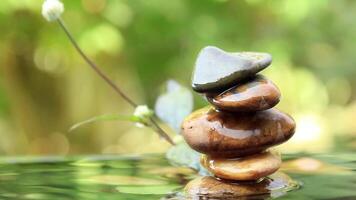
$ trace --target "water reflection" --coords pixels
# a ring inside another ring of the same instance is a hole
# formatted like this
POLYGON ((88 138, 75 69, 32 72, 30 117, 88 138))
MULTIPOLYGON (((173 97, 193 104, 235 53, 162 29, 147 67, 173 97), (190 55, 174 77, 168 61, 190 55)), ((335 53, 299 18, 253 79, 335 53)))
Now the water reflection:
POLYGON ((219 199, 218 195, 223 194, 225 199, 238 199, 244 195, 251 199, 273 198, 282 196, 291 199, 339 199, 343 198, 356 199, 355 189, 356 177, 356 160, 353 154, 339 154, 335 155, 285 155, 285 165, 279 170, 286 173, 277 173, 269 178, 256 183, 243 183, 221 182, 207 176, 203 177, 197 177, 197 173, 190 169, 182 167, 173 167, 162 155, 144 156, 119 156, 66 158, 30 159, 1 160, 0 167, 0 199, 16 200, 21 199, 25 200, 30 199, 53 199, 66 200, 83 199, 90 200, 103 199, 107 200, 114 199, 136 200, 179 199, 219 199), (293 190, 301 182, 304 186, 297 190, 293 190), (308 166, 307 171, 303 171, 300 166, 308 166), (190 196, 185 196, 185 190, 190 196))

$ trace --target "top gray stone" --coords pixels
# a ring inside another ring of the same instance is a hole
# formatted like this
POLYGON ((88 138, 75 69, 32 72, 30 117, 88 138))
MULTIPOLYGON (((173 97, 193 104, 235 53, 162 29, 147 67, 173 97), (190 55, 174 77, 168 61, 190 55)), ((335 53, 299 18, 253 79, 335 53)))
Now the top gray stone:
POLYGON ((272 60, 272 56, 268 53, 248 52, 235 52, 237 53, 226 52, 216 47, 212 46, 207 46, 201 50, 196 61, 195 68, 193 75, 192 82, 192 86, 195 91, 204 93, 205 92, 211 92, 220 91, 226 89, 231 86, 247 78, 252 76, 265 68, 271 64, 272 60))

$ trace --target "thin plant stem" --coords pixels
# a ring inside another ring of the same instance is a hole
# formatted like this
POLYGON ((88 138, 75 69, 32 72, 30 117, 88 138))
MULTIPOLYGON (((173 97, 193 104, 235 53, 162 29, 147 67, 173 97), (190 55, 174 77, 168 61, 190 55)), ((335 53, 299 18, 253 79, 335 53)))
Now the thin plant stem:
MULTIPOLYGON (((134 108, 138 107, 137 106, 137 104, 121 90, 104 72, 85 54, 76 41, 67 28, 63 21, 59 18, 57 21, 63 30, 70 41, 77 51, 89 66, 105 81, 108 85, 112 87, 112 89, 134 108)), ((163 138, 168 142, 173 145, 176 145, 173 141, 169 136, 159 125, 152 116, 149 118, 150 122, 150 126, 153 130, 159 134, 159 136, 163 138)))
POLYGON ((61 19, 58 19, 58 22, 61 27, 64 31, 75 48, 82 57, 93 70, 108 84, 123 98, 133 107, 136 107, 137 105, 136 103, 120 90, 110 78, 104 74, 94 62, 83 52, 78 44, 67 28, 64 23, 61 19))
POLYGON ((154 119, 155 118, 151 117, 149 119, 151 123, 152 126, 155 127, 157 133, 172 145, 175 145, 174 141, 170 138, 166 132, 162 129, 154 119))

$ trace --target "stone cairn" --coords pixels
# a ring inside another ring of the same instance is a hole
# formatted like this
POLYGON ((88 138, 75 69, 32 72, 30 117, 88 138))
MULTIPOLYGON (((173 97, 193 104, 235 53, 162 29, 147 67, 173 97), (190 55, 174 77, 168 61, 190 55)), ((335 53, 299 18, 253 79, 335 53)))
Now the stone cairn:
POLYGON ((268 148, 285 142, 292 137, 295 131, 295 122, 290 116, 274 108, 280 99, 280 91, 272 81, 257 73, 269 66, 273 60, 270 54, 253 52, 229 53, 215 47, 208 46, 202 49, 197 59, 192 81, 192 86, 195 91, 204 94, 206 98, 212 105, 194 112, 183 121, 182 132, 185 140, 191 148, 203 154, 201 160, 202 165, 216 177, 220 180, 243 181, 256 181, 270 175, 278 170, 281 164, 281 158, 280 154, 268 148))

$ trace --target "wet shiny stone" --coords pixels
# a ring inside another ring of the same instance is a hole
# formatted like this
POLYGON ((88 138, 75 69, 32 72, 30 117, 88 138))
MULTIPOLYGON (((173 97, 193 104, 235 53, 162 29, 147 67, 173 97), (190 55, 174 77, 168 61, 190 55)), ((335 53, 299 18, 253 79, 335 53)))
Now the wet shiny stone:
POLYGON ((192 85, 193 89, 198 92, 204 92, 219 91, 224 90, 233 85, 257 73, 265 68, 271 64, 272 60, 271 55, 267 53, 249 52, 238 52, 234 53, 226 52, 216 47, 209 46, 202 49, 198 56, 193 74, 192 85))
POLYGON ((207 98, 209 102, 217 108, 221 110, 231 111, 236 112, 242 111, 243 112, 259 111, 268 109, 273 107, 279 102, 281 94, 277 86, 271 81, 261 75, 257 75, 257 76, 245 82, 239 84, 219 94, 207 94, 207 98))
POLYGON ((204 155, 202 156, 201 161, 202 165, 206 168, 213 174, 217 177, 224 179, 232 180, 245 181, 257 180, 261 178, 265 177, 275 172, 280 168, 281 164, 281 157, 279 153, 275 152, 264 152, 253 155, 237 158, 230 159, 214 158, 210 156, 204 155))
POLYGON ((183 122, 182 129, 182 133, 185 140, 194 150, 206 154, 216 157, 227 157, 231 158, 249 155, 264 151, 268 148, 282 143, 291 138, 295 130, 295 122, 290 116, 274 108, 267 110, 254 113, 244 113, 222 112, 218 111, 211 107, 207 107, 194 112, 183 122))

